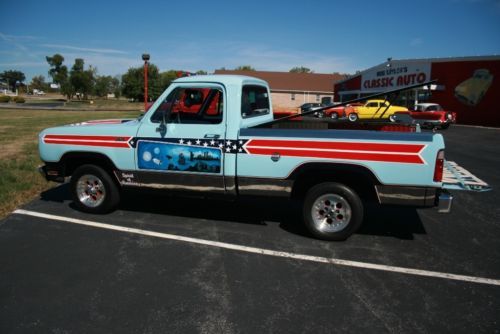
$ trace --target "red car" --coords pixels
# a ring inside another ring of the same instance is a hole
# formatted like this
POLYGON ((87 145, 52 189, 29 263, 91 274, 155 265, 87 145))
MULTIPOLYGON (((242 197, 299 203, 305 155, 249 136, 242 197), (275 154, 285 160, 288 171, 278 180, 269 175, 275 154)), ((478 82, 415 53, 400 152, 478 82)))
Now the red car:
POLYGON ((355 111, 355 107, 364 105, 360 103, 353 103, 345 106, 334 107, 324 110, 325 111, 315 113, 316 116, 320 118, 325 117, 327 117, 333 119, 337 119, 350 116, 349 115, 349 114, 355 111))
POLYGON ((454 112, 444 110, 439 104, 433 103, 419 103, 415 105, 415 109, 410 112, 410 116, 415 119, 421 121, 423 126, 432 128, 436 128, 447 129, 452 123, 456 123, 456 113, 454 112))

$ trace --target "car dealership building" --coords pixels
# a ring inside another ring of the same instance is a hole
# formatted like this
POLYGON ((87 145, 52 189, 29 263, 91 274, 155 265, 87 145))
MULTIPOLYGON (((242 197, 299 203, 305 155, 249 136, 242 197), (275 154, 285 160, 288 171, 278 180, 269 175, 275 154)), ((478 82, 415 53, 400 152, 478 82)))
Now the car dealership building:
POLYGON ((500 88, 500 56, 477 56, 476 57, 442 58, 397 60, 389 59, 383 63, 358 73, 350 78, 336 82, 334 86, 335 101, 345 101, 389 90, 406 87, 436 79, 437 83, 400 93, 394 103, 412 108, 416 102, 432 102, 440 104, 445 110, 457 112, 457 123, 500 127, 500 110, 499 106, 500 88))

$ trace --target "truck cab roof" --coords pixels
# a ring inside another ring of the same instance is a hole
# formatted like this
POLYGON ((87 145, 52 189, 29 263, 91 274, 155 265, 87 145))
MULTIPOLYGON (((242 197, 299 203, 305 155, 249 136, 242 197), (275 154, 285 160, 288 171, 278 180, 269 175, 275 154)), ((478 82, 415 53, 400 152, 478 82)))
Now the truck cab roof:
POLYGON ((185 77, 180 78, 175 80, 174 83, 185 83, 204 82, 219 83, 225 86, 230 85, 239 85, 241 86, 247 84, 256 84, 268 87, 267 82, 257 78, 248 76, 234 75, 222 75, 218 74, 216 75, 200 75, 185 77))

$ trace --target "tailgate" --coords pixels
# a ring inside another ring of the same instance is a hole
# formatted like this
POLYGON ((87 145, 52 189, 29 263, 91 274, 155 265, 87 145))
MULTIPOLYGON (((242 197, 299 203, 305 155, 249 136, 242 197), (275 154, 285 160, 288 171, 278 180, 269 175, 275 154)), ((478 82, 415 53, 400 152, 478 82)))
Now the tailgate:
POLYGON ((456 163, 452 161, 445 161, 444 164, 442 187, 444 189, 455 190, 459 190, 476 191, 478 192, 491 190, 491 187, 487 183, 480 179, 464 168, 460 166, 456 163))

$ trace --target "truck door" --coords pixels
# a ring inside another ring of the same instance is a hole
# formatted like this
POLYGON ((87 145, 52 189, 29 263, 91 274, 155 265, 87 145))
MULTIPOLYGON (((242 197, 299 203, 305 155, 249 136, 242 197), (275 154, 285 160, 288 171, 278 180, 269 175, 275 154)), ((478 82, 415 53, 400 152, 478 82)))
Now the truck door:
POLYGON ((224 176, 224 149, 225 131, 224 90, 221 86, 210 84, 184 84, 177 87, 160 101, 155 102, 151 110, 147 113, 142 121, 134 143, 136 152, 136 172, 138 180, 143 186, 150 187, 184 191, 194 191, 216 193, 225 193, 224 176))

